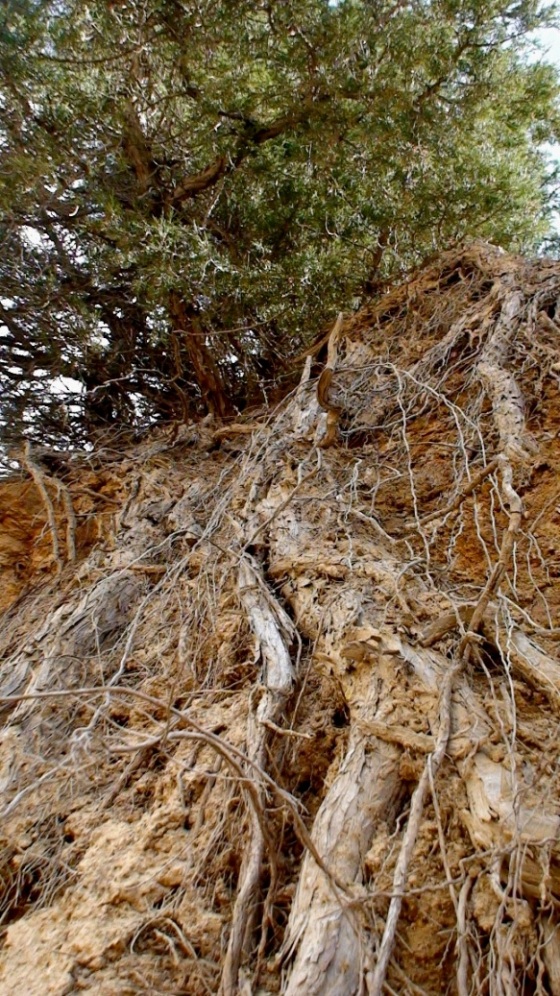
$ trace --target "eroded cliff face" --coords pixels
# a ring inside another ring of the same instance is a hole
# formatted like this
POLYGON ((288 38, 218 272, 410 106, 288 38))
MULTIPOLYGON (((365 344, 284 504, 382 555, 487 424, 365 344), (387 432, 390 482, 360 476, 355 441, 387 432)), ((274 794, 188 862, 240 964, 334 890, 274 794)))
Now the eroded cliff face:
POLYGON ((558 938, 560 793, 556 744, 560 710, 560 532, 560 264, 524 261, 478 243, 444 258, 337 328, 328 346, 329 386, 317 399, 319 367, 306 366, 298 390, 276 410, 225 425, 207 420, 121 448, 117 441, 51 469, 34 454, 21 454, 21 473, 0 485, 2 624, 0 775, 3 793, 0 991, 13 994, 218 993, 560 993, 560 942, 558 938))

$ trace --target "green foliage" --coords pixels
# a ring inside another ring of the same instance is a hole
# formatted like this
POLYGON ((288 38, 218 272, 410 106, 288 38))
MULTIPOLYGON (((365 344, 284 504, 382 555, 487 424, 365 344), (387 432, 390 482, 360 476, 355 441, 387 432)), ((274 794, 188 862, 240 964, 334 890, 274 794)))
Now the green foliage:
POLYGON ((276 395, 292 383, 295 357, 342 308, 349 308, 435 251, 465 237, 480 236, 523 251, 533 251, 549 232, 556 178, 542 145, 559 138, 558 79, 552 67, 526 58, 528 34, 547 20, 535 0, 339 0, 111 0, 6 0, 0 18, 0 199, 3 252, 0 266, 2 415, 8 439, 24 435, 62 443, 83 441, 105 424, 139 425, 213 410, 224 415, 276 395), (84 386, 81 395, 60 396, 57 378, 72 377, 84 386))

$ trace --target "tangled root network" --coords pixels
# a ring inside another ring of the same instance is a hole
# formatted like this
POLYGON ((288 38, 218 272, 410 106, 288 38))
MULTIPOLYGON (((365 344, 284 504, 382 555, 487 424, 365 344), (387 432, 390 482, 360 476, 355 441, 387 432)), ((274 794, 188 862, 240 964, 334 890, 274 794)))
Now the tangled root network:
POLYGON ((557 740, 560 717, 560 263, 517 259, 481 242, 444 256, 362 311, 335 323, 322 363, 307 361, 297 388, 279 407, 223 424, 211 419, 154 432, 134 445, 107 438, 92 453, 68 455, 55 472, 29 447, 19 455, 20 469, 0 482, 0 569, 2 578, 0 775, 2 798, 0 991, 17 996, 146 994, 336 996, 359 994, 560 994, 560 790, 557 740))

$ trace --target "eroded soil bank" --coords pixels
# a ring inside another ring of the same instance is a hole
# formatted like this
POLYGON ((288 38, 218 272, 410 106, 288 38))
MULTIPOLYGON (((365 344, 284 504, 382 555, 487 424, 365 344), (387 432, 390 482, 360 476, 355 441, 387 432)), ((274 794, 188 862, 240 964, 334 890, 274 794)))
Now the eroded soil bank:
POLYGON ((558 724, 560 715, 560 404, 560 264, 514 258, 477 243, 444 257, 365 310, 335 325, 324 357, 303 369, 300 387, 275 410, 225 424, 209 421, 159 431, 136 445, 105 441, 95 453, 63 459, 22 452, 19 472, 0 484, 2 617, 0 670, 2 831, 0 991, 13 996, 138 993, 233 994, 560 993, 558 724))

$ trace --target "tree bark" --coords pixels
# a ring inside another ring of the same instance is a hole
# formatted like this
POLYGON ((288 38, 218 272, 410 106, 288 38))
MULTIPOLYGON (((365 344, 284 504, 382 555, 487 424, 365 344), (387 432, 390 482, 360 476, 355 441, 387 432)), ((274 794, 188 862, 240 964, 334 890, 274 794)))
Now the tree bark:
POLYGON ((204 342, 204 335, 194 307, 186 304, 177 292, 171 292, 169 303, 169 311, 173 332, 177 335, 179 342, 184 343, 185 349, 200 390, 202 400, 207 412, 211 413, 219 418, 223 418, 233 413, 232 405, 226 395, 220 371, 211 351, 204 342))

